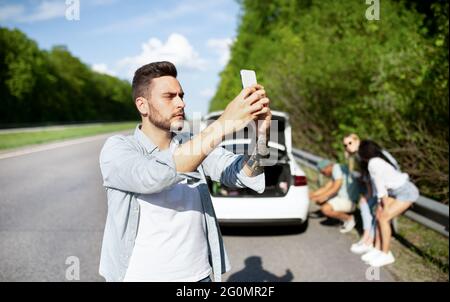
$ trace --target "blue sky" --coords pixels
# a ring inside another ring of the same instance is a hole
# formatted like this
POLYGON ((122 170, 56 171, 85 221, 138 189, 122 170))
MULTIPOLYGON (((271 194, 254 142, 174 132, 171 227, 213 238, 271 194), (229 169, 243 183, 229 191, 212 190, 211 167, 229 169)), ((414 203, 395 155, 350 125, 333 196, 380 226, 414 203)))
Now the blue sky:
POLYGON ((75 17, 76 0, 38 0, 8 1, 0 0, 0 25, 10 28, 18 28, 38 43, 39 47, 48 49, 55 45, 66 45, 71 53, 96 70, 130 80, 135 69, 148 62, 160 60, 169 60, 175 63, 179 72, 179 79, 185 92, 186 114, 192 118, 194 112, 206 113, 209 101, 217 87, 219 79, 218 75, 228 60, 229 56, 229 47, 235 38, 240 10, 235 0, 166 0, 162 1, 142 0, 79 0, 79 20, 67 20, 67 13, 69 19, 75 17))

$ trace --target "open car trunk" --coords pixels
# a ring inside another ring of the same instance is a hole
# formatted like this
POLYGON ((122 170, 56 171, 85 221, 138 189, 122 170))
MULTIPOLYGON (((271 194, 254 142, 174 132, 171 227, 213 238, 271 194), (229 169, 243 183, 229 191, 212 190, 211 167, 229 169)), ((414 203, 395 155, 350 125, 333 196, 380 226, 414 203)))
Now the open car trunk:
MULTIPOLYGON (((211 195, 215 197, 250 197, 248 196, 257 197, 284 197, 288 192, 292 181, 289 162, 285 153, 277 152, 277 154, 282 154, 277 157, 272 157, 271 161, 266 160, 265 163, 269 165, 264 167, 265 181, 265 191, 261 194, 260 194, 249 188, 236 189, 234 188, 229 188, 218 183, 219 182, 214 182, 208 179, 208 185, 211 195)), ((274 152, 273 147, 270 152, 274 152)))
MULTIPOLYGON (((208 179, 208 186, 212 195, 216 197, 246 197, 250 196, 259 197, 281 197, 286 195, 292 182, 289 159, 286 152, 290 152, 291 145, 290 136, 290 129, 287 116, 273 112, 269 136, 269 149, 271 154, 268 159, 264 159, 265 163, 265 177, 266 187, 264 193, 260 194, 249 188, 239 189, 234 189, 228 188, 208 179)), ((225 137, 225 140, 221 146, 236 154, 250 154, 255 147, 255 129, 253 124, 250 124, 241 130, 225 137)), ((221 116, 221 111, 210 115, 205 118, 204 122, 208 125, 221 116)))

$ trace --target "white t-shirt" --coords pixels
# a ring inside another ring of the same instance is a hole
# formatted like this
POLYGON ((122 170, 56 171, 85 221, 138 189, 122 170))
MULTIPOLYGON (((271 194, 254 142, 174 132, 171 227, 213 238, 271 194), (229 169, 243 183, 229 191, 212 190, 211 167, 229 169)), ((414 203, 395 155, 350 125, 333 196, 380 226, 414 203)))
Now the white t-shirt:
MULTIPOLYGON (((196 282, 209 276, 212 270, 208 258, 208 245, 206 235, 206 226, 203 207, 199 192, 195 184, 191 185, 185 180, 176 184, 171 188, 155 194, 142 194, 137 197, 140 209, 139 214, 139 225, 133 250, 123 282, 196 282)), ((172 142, 169 149, 173 152, 178 144, 172 142)))
POLYGON ((386 150, 382 149, 381 151, 386 158, 394 165, 396 169, 400 171, 401 170, 399 165, 395 158, 386 150))
MULTIPOLYGON (((387 150, 383 149, 381 151, 386 158, 396 167, 394 168, 400 172, 401 172, 401 170, 400 166, 396 160, 387 150)), ((371 181, 372 195, 372 196, 376 197, 378 196, 376 187, 373 181, 373 177, 369 180, 371 181)), ((360 161, 360 158, 358 153, 356 153, 356 156, 355 156, 358 161, 360 161)))
POLYGON ((186 183, 178 183, 172 189, 153 194, 139 195, 138 200, 140 207, 140 215, 138 231, 134 247, 124 281, 138 282, 143 281, 163 281, 194 282, 202 279, 210 275, 211 269, 208 259, 208 251, 205 224, 201 202, 197 188, 191 187, 186 183))
POLYGON ((186 178, 184 181, 176 184, 171 188, 155 194, 142 194, 137 197, 140 207, 139 225, 135 244, 124 280, 126 282, 144 282, 148 281, 163 282, 173 281, 178 282, 193 282, 201 280, 211 274, 211 267, 208 260, 208 251, 204 213, 199 192, 195 184, 188 184, 186 178))
POLYGON ((376 157, 369 160, 368 167, 369 172, 377 193, 377 197, 380 198, 389 194, 387 190, 392 189, 396 189, 402 186, 408 181, 409 177, 407 173, 403 173, 396 169, 390 164, 381 158, 376 157))
POLYGON ((355 202, 358 200, 359 194, 359 190, 358 185, 351 174, 347 166, 338 164, 334 164, 332 171, 332 180, 342 180, 342 183, 337 195, 342 198, 355 202))

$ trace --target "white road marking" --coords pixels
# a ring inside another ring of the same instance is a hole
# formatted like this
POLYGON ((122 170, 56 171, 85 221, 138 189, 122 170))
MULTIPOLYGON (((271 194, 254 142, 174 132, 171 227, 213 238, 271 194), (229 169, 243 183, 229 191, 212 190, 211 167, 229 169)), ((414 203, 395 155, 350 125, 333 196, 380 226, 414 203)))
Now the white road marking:
MULTIPOLYGON (((98 135, 82 138, 59 142, 42 145, 35 146, 27 148, 4 153, 0 153, 0 160, 34 153, 44 151, 46 151, 58 148, 65 147, 78 144, 90 142, 102 139, 104 139, 117 133, 109 133, 105 134, 98 135)), ((117 132, 122 133, 124 132, 117 132)))

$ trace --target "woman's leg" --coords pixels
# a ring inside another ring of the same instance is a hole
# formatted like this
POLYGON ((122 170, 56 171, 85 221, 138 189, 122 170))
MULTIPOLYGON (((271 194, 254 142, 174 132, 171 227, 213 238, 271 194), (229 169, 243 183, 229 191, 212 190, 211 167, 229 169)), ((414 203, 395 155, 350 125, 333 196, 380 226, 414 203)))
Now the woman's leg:
POLYGON ((381 214, 382 209, 380 204, 378 204, 377 207, 376 212, 375 231, 375 248, 379 250, 381 250, 381 245, 382 241, 381 234, 381 230, 378 218, 381 214))
POLYGON ((360 242, 362 242, 366 244, 371 244, 373 240, 373 237, 371 237, 371 231, 373 224, 373 219, 372 215, 370 211, 369 205, 366 199, 365 198, 361 198, 360 203, 359 202, 360 208, 361 216, 363 224, 363 228, 364 232, 360 242))
POLYGON ((390 243, 392 232, 390 223, 392 219, 398 216, 408 209, 411 206, 412 202, 404 202, 398 201, 392 198, 388 198, 387 204, 385 204, 383 209, 382 209, 378 219, 380 224, 382 244, 382 252, 388 253, 390 249, 390 243))
POLYGON ((375 233, 375 248, 379 250, 381 250, 381 231, 380 226, 377 220, 376 224, 375 233))
POLYGON ((375 213, 376 209, 375 209, 378 203, 378 199, 376 197, 372 197, 367 200, 367 201, 372 219, 371 227, 369 233, 369 237, 371 241, 368 243, 375 244, 375 242, 374 241, 377 230, 377 221, 375 217, 375 213))

